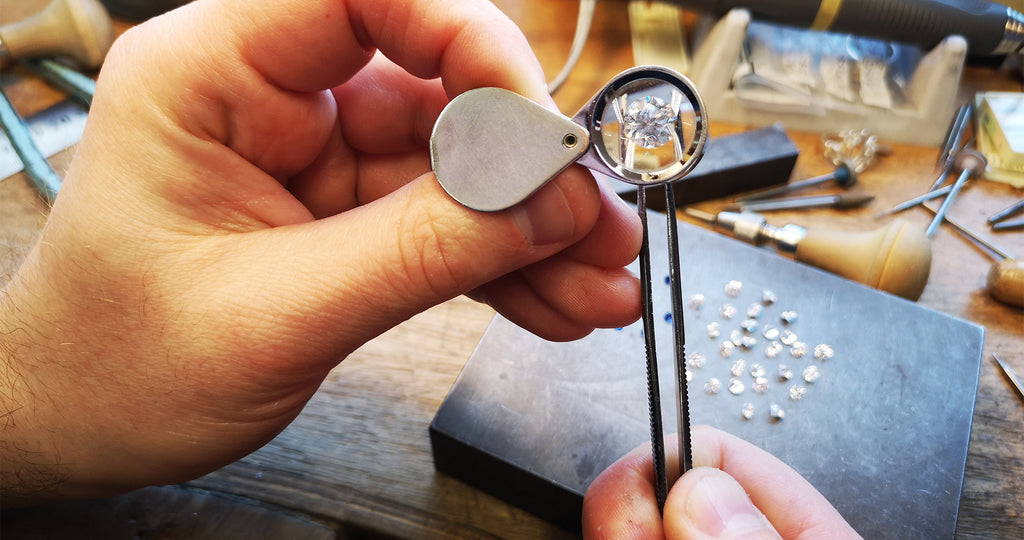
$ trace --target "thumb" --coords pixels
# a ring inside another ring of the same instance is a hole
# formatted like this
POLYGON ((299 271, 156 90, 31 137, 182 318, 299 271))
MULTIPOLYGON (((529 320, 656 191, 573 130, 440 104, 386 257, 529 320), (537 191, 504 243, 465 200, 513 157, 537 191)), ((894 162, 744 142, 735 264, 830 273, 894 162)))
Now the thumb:
POLYGON ((728 474, 718 469, 702 466, 689 471, 679 479, 672 489, 665 506, 665 525, 666 537, 670 539, 704 540, 717 539, 780 539, 781 537, 765 516, 753 503, 742 486, 728 474))
MULTIPOLYGON (((522 267, 552 255, 583 238, 594 226, 601 208, 601 194, 594 179, 585 169, 574 167, 562 173, 521 204, 502 212, 484 213, 466 208, 449 198, 431 174, 425 174, 387 196, 340 214, 311 223, 264 231, 277 237, 273 252, 286 255, 277 259, 287 266, 273 273, 301 278, 283 283, 263 280, 266 286, 283 288, 267 297, 305 298, 301 311, 301 333, 325 331, 348 343, 335 343, 335 351, 345 353, 345 344, 353 348, 424 309, 457 296, 522 267)), ((287 307, 281 306, 293 313, 296 306, 287 307)))

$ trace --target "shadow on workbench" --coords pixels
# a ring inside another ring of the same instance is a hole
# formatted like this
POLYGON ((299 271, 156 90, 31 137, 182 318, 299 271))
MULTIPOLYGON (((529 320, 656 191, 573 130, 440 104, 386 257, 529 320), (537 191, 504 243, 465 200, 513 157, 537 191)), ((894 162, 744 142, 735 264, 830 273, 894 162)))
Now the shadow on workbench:
POLYGON ((378 532, 355 529, 349 525, 323 522, 312 517, 244 498, 181 486, 145 488, 122 496, 102 500, 61 502, 33 508, 5 510, 0 515, 0 536, 6 540, 35 539, 203 539, 306 539, 317 540, 340 539, 382 539, 393 538, 378 532))

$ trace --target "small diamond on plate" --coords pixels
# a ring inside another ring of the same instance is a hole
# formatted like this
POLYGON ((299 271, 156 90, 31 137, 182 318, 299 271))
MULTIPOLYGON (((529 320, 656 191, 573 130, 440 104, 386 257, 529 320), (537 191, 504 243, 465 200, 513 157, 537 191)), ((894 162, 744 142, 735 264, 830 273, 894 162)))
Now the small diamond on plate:
POLYGON ((698 293, 691 296, 688 303, 690 308, 694 310, 700 309, 703 305, 705 298, 703 294, 698 293))
POLYGON ((781 320, 785 323, 791 324, 797 321, 798 315, 796 311, 783 311, 780 315, 781 320))
POLYGON ((777 296, 772 290, 765 289, 762 294, 761 302, 765 305, 770 305, 774 304, 777 300, 777 296))
POLYGON ((798 339, 797 335, 793 332, 789 330, 784 330, 780 335, 780 340, 783 344, 788 345, 792 345, 799 340, 798 339))
POLYGON ((808 383, 812 383, 820 378, 820 372, 816 365, 811 365, 806 367, 803 371, 802 375, 804 380, 808 383))
POLYGON ((726 283, 725 292, 728 296, 733 297, 737 297, 740 293, 744 284, 740 281, 736 280, 732 280, 726 283))
POLYGON ((778 404, 772 403, 769 407, 769 414, 771 419, 776 422, 781 420, 785 417, 785 412, 778 404))
POLYGON ((687 369, 685 371, 685 380, 690 383, 693 379, 693 375, 691 370, 687 369))
POLYGON ((728 319, 732 319, 736 315, 737 311, 733 305, 726 303, 721 306, 720 310, 720 314, 722 318, 728 319))
POLYGON ((765 354, 766 358, 774 358, 780 354, 784 347, 780 342, 776 341, 772 341, 765 347, 765 354))
POLYGON ((784 364, 780 364, 778 370, 778 377, 780 381, 786 381, 790 380, 793 376, 793 371, 784 364))
POLYGON ((731 368, 731 372, 734 377, 739 377, 743 374, 746 369, 746 360, 740 359, 734 362, 731 368))
POLYGON ((704 388, 705 392, 709 394, 717 394, 721 389, 721 382, 716 378, 711 378, 705 383, 704 388))
POLYGON ((798 385, 792 385, 789 390, 790 399, 796 401, 801 400, 806 394, 808 388, 798 385))
POLYGON ((752 333, 756 331, 758 327, 758 323, 757 319, 750 318, 743 321, 740 325, 743 330, 748 333, 752 333))
POLYGON ((780 336, 780 332, 778 328, 768 326, 763 330, 762 334, 765 339, 772 340, 778 340, 780 336))
POLYGON ((748 402, 749 403, 744 403, 741 409, 741 416, 745 419, 749 420, 753 417, 755 412, 755 408, 753 404, 748 402))
POLYGON ((750 372, 751 377, 756 378, 760 378, 766 376, 766 370, 761 364, 755 363, 750 366, 749 374, 750 372))
POLYGON ((768 383, 768 379, 764 377, 757 377, 751 387, 755 393, 763 394, 767 392, 769 387, 768 383))
POLYGON ((757 339, 752 336, 742 336, 740 344, 743 348, 748 350, 753 348, 757 343, 757 339))
POLYGON ((732 342, 737 345, 741 345, 743 335, 742 331, 738 329, 735 329, 730 332, 729 339, 732 342))
POLYGON ((752 319, 759 317, 763 310, 763 304, 757 303, 753 303, 748 307, 747 312, 747 316, 752 319))
POLYGON ((830 360, 834 355, 834 351, 832 347, 826 344, 820 344, 814 347, 814 358, 820 361, 830 360))
POLYGON ((709 338, 714 339, 720 336, 721 330, 718 322, 714 321, 707 325, 707 334, 709 338))
POLYGON ((804 356, 808 351, 808 346, 803 342, 797 341, 792 344, 790 352, 794 358, 800 358, 804 356))
POLYGON ((725 341, 721 343, 719 350, 720 355, 724 358, 727 358, 732 355, 735 348, 735 344, 730 341, 725 341))
POLYGON ((730 379, 728 390, 734 395, 739 395, 743 393, 745 389, 745 385, 741 380, 737 379, 730 379))
POLYGON ((688 355, 688 363, 691 367, 696 368, 700 368, 704 366, 706 362, 706 357, 702 353, 698 352, 693 352, 688 355))

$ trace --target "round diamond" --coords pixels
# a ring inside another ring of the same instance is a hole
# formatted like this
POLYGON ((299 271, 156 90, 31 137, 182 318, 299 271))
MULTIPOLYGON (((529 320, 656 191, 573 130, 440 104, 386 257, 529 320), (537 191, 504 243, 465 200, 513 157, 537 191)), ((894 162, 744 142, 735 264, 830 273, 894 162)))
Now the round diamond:
POLYGON ((725 292, 728 296, 733 297, 737 297, 740 293, 742 289, 743 283, 737 280, 732 280, 726 283, 725 292))
POLYGON ((748 402, 743 405, 741 409, 741 416, 745 419, 749 420, 753 417, 755 412, 755 408, 753 404, 748 402))
POLYGON ((738 377, 742 375, 746 369, 746 360, 740 359, 734 362, 731 368, 731 372, 733 376, 738 377))
POLYGON ((688 363, 691 367, 696 368, 700 368, 704 366, 706 362, 706 357, 702 353, 696 352, 692 352, 688 357, 688 363))
POLYGON ((693 294, 689 299, 689 307, 694 310, 700 309, 703 305, 705 298, 703 294, 693 294))
POLYGON ((765 305, 770 305, 774 304, 777 300, 777 295, 773 291, 765 289, 762 293, 762 297, 761 302, 765 305))
POLYGON ((780 364, 778 370, 778 376, 779 380, 784 382, 789 380, 794 376, 793 371, 784 364, 780 364))
POLYGON ((716 378, 711 378, 705 383, 704 388, 705 392, 709 394, 717 394, 721 389, 721 382, 716 378))
POLYGON ((745 385, 741 380, 737 379, 730 379, 728 390, 734 395, 738 395, 743 393, 745 389, 745 385))
POLYGON ((798 341, 797 335, 793 332, 789 330, 784 330, 780 336, 780 340, 783 344, 788 345, 792 345, 798 341))
POLYGON ((627 106, 623 119, 622 129, 626 139, 636 145, 648 149, 658 148, 671 140, 677 116, 676 112, 660 98, 648 95, 641 99, 633 101, 627 106))
POLYGON ((750 366, 750 375, 754 378, 760 378, 765 377, 766 373, 766 369, 760 364, 755 363, 750 366))
POLYGON ((720 336, 721 330, 718 322, 713 321, 707 325, 707 334, 709 338, 714 339, 720 336))
POLYGON ((774 403, 769 405, 769 415, 773 421, 779 421, 783 419, 785 415, 785 411, 778 405, 774 403))
POLYGON ((721 343, 719 351, 720 355, 724 358, 731 356, 735 348, 735 344, 730 341, 725 341, 721 343))
POLYGON ((796 401, 801 400, 806 394, 808 388, 798 385, 792 385, 789 390, 790 399, 796 401))
POLYGON ((723 304, 720 310, 720 314, 722 318, 728 319, 732 319, 736 315, 737 311, 733 305, 729 304, 723 304))
POLYGON ((776 341, 772 341, 765 347, 765 356, 768 358, 774 358, 783 351, 783 346, 780 342, 776 341))
POLYGON ((768 379, 764 377, 756 378, 751 388, 756 393, 763 394, 767 392, 769 387, 768 383, 768 379))
POLYGON ((780 332, 778 328, 767 326, 762 333, 763 337, 769 340, 778 340, 780 336, 780 332))
POLYGON ((757 343, 757 339, 752 336, 743 336, 741 340, 740 345, 744 348, 748 350, 753 348, 757 343))
POLYGON ((820 361, 830 360, 834 355, 834 351, 830 345, 824 344, 820 344, 814 347, 814 358, 820 361))
POLYGON ((752 333, 756 331, 758 327, 758 323, 757 319, 752 318, 748 318, 741 323, 741 327, 744 331, 748 333, 752 333))
POLYGON ((804 356, 808 352, 808 348, 806 344, 798 341, 793 343, 790 351, 791 355, 795 358, 800 358, 804 356))
POLYGON ((802 375, 804 380, 808 383, 812 383, 820 378, 820 372, 816 365, 811 365, 806 367, 803 371, 802 375))
POLYGON ((791 324, 797 321, 798 315, 796 311, 783 311, 780 315, 781 320, 785 323, 791 324))

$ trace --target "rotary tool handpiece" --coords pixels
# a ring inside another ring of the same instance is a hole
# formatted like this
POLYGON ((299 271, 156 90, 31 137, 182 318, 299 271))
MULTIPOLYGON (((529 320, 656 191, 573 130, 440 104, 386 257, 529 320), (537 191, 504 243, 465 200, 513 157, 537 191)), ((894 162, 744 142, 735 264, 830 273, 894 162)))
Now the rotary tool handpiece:
POLYGON ((779 227, 771 226, 762 215, 751 212, 723 212, 709 218, 701 213, 687 210, 689 214, 714 223, 718 227, 731 231, 737 238, 756 245, 771 241, 780 251, 791 253, 797 260, 869 286, 912 300, 917 300, 926 285, 931 265, 931 245, 923 231, 902 220, 896 220, 883 228, 867 232, 850 232, 804 228, 790 224, 779 227))
POLYGON ((1017 11, 995 2, 977 0, 664 0, 684 8, 721 17, 734 8, 746 9, 757 19, 813 29, 862 35, 887 40, 908 42, 931 48, 950 35, 960 35, 966 39, 971 55, 1006 55, 1020 51, 1024 38, 1024 17, 1017 11))

